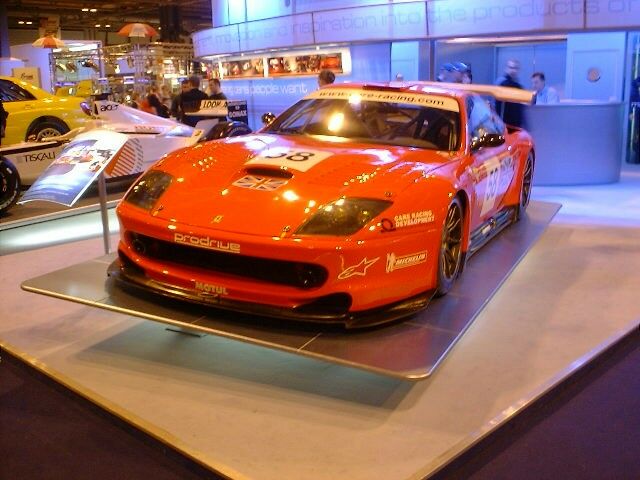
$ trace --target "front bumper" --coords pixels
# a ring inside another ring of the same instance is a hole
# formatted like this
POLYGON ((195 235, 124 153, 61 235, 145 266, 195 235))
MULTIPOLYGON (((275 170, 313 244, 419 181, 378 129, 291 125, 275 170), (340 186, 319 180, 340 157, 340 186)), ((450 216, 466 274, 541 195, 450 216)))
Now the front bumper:
POLYGON ((332 295, 291 308, 231 299, 218 294, 199 292, 154 280, 146 276, 143 271, 125 257, 114 261, 108 268, 108 276, 124 287, 160 295, 169 298, 187 301, 219 309, 298 322, 312 323, 328 325, 337 324, 349 329, 370 327, 399 320, 426 308, 434 296, 435 290, 430 290, 406 299, 364 311, 350 312, 331 304, 332 295))
POLYGON ((406 316, 426 306, 435 287, 440 233, 436 225, 389 234, 378 232, 356 238, 326 238, 270 237, 227 232, 201 225, 196 226, 156 217, 122 202, 118 208, 121 235, 119 254, 123 266, 119 276, 130 284, 176 298, 232 310, 294 320, 351 325, 360 324, 372 325, 406 316), (278 264, 290 269, 293 264, 318 266, 326 273, 322 282, 314 281, 305 286, 296 285, 283 279, 278 264), (193 256, 174 249, 147 250, 135 242, 141 236, 156 240, 165 246, 197 243, 193 256), (225 259, 202 257, 197 253, 203 250, 221 252, 228 257, 245 258, 241 266, 225 264, 225 259), (274 273, 273 277, 259 267, 266 261, 274 273))

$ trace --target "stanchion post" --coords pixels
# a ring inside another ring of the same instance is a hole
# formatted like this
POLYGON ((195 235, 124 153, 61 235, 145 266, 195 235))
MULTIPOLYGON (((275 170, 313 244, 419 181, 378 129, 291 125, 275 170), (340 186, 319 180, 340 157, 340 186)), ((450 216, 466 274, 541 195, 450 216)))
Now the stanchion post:
POLYGON ((98 178, 98 187, 100 208, 103 232, 104 250, 106 254, 110 253, 110 240, 109 223, 107 205, 107 201, 106 184, 104 172, 101 172, 98 178))

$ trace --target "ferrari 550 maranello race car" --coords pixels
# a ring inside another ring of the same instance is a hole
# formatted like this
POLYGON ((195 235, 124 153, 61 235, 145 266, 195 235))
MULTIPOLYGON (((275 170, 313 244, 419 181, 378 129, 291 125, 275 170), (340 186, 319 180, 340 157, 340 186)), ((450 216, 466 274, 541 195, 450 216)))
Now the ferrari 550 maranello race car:
POLYGON ((467 258, 504 227, 521 218, 529 201, 534 164, 533 142, 526 131, 505 126, 481 92, 505 101, 530 102, 530 92, 497 87, 418 83, 380 85, 342 84, 319 89, 298 102, 256 134, 210 142, 174 152, 157 163, 133 185, 117 209, 120 225, 119 262, 109 272, 122 282, 164 295, 232 310, 294 320, 343 324, 347 327, 370 326, 403 317, 426 307, 434 295, 446 295, 461 272, 467 258))
POLYGON ((204 141, 214 139, 251 133, 248 125, 236 121, 202 120, 195 128, 120 104, 108 101, 98 101, 93 104, 94 119, 87 122, 85 126, 71 131, 61 136, 49 138, 42 142, 27 142, 0 147, 0 213, 10 208, 17 199, 22 186, 33 184, 65 147, 72 143, 79 133, 100 129, 126 134, 129 138, 122 150, 105 171, 107 179, 139 174, 144 171, 166 153, 204 141))

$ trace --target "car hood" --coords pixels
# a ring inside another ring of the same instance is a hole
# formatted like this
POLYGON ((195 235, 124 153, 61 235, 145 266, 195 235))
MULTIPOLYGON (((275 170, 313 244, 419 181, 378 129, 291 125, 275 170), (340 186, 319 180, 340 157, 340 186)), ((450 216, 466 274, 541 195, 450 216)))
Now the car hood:
POLYGON ((409 185, 432 170, 453 159, 450 153, 386 145, 345 143, 334 137, 320 137, 256 134, 201 144, 175 152, 157 163, 155 167, 172 175, 174 180, 158 203, 154 216, 183 224, 225 231, 259 235, 280 236, 287 232, 293 232, 322 206, 342 197, 393 199, 409 185))

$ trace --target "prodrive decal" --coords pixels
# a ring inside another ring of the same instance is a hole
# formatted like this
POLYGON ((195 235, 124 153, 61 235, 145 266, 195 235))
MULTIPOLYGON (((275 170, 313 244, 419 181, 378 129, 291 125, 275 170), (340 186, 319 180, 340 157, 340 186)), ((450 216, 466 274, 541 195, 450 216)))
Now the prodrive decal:
POLYGON ((387 274, 396 270, 421 264, 426 262, 427 258, 427 250, 415 253, 401 256, 396 256, 395 253, 391 253, 387 254, 387 259, 386 270, 387 274))
POLYGON ((379 102, 412 104, 421 106, 437 108, 454 112, 459 112, 458 102, 453 98, 442 95, 435 95, 423 93, 405 92, 371 89, 371 90, 344 88, 326 88, 324 89, 319 89, 304 97, 307 99, 345 99, 351 102, 359 102, 364 101, 379 102))
POLYGON ((198 247, 213 250, 240 254, 240 244, 213 239, 209 237, 201 237, 193 235, 187 235, 179 233, 174 233, 174 242, 198 247))

